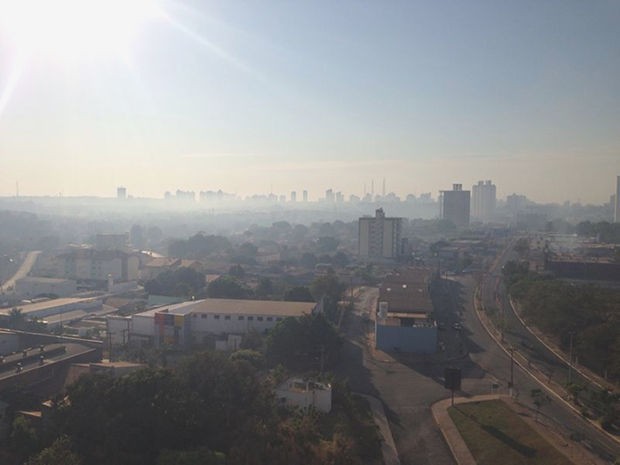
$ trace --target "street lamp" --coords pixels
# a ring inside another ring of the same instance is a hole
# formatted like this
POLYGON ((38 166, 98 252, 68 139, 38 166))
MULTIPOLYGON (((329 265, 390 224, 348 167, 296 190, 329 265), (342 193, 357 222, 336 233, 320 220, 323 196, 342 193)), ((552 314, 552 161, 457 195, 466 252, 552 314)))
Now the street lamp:
POLYGON ((569 340, 569 354, 568 375, 568 384, 572 383, 572 374, 573 352, 573 338, 575 333, 570 331, 569 335, 570 339, 569 340))
POLYGON ((513 393, 514 383, 514 350, 515 350, 513 346, 512 345, 509 349, 510 353, 510 383, 509 381, 510 396, 512 397, 513 393))

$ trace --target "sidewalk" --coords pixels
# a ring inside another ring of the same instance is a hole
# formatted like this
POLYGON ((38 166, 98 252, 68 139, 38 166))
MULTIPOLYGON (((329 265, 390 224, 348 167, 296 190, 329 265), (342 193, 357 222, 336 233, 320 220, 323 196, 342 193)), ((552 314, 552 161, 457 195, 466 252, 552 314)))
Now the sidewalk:
POLYGON ((380 400, 372 396, 356 393, 355 394, 365 398, 369 402, 375 423, 379 429, 382 439, 381 445, 384 462, 385 465, 400 465, 400 461, 384 409, 380 400))
MULTIPOLYGON (((451 451, 454 458, 458 465, 476 465, 476 461, 461 436, 457 428, 448 413, 448 409, 451 405, 451 398, 438 401, 431 406, 432 413, 435 420, 440 429, 443 436, 451 451)), ((469 398, 457 397, 454 400, 455 404, 493 400, 497 400, 501 397, 497 395, 483 395, 469 398)))

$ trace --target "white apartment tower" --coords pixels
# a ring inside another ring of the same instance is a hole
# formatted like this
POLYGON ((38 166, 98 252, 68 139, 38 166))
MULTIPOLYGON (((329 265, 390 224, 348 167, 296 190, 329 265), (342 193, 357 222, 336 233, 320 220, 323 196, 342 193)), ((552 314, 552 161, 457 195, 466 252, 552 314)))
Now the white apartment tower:
POLYGON ((489 221, 492 217, 494 213, 496 205, 496 186, 489 180, 486 181, 480 181, 472 187, 471 216, 476 219, 485 222, 489 221))
POLYGON ((359 219, 359 241, 358 250, 360 258, 371 259, 393 259, 401 256, 401 240, 402 218, 387 218, 382 208, 378 208, 375 213, 375 217, 363 217, 359 219))

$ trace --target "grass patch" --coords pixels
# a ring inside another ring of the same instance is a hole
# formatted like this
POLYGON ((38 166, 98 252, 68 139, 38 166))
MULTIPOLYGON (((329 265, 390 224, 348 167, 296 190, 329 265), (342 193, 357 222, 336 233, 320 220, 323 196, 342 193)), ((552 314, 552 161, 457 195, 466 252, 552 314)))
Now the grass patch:
POLYGON ((503 402, 499 400, 476 402, 461 404, 449 408, 448 412, 475 459, 478 465, 494 465, 498 464, 507 465, 564 465, 572 463, 541 436, 503 402))

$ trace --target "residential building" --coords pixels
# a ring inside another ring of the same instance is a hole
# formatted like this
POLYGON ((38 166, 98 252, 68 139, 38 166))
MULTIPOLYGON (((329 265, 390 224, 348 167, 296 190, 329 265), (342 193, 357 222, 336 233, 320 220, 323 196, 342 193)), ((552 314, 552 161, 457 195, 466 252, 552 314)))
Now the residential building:
POLYGON ((107 281, 110 277, 115 281, 133 281, 138 279, 139 275, 139 265, 140 259, 137 254, 126 252, 119 250, 99 250, 92 248, 80 247, 71 249, 56 256, 56 276, 61 278, 89 281, 107 281))
POLYGON ((398 258, 401 254, 401 242, 402 218, 392 218, 386 217, 382 208, 375 210, 375 217, 365 217, 359 218, 358 227, 359 231, 358 238, 358 250, 360 258, 365 259, 393 259, 398 258))
POLYGON ((470 191, 464 191, 462 188, 462 184, 453 184, 453 189, 449 191, 440 191, 440 218, 448 220, 458 227, 461 227, 469 225, 470 219, 470 191))
POLYGON ((480 181, 472 187, 471 210, 471 216, 476 219, 485 222, 489 221, 492 217, 495 211, 496 205, 496 187, 490 180, 485 181, 480 181))
POLYGON ((117 188, 117 199, 120 200, 125 200, 127 196, 127 192, 126 188, 121 186, 117 188))

